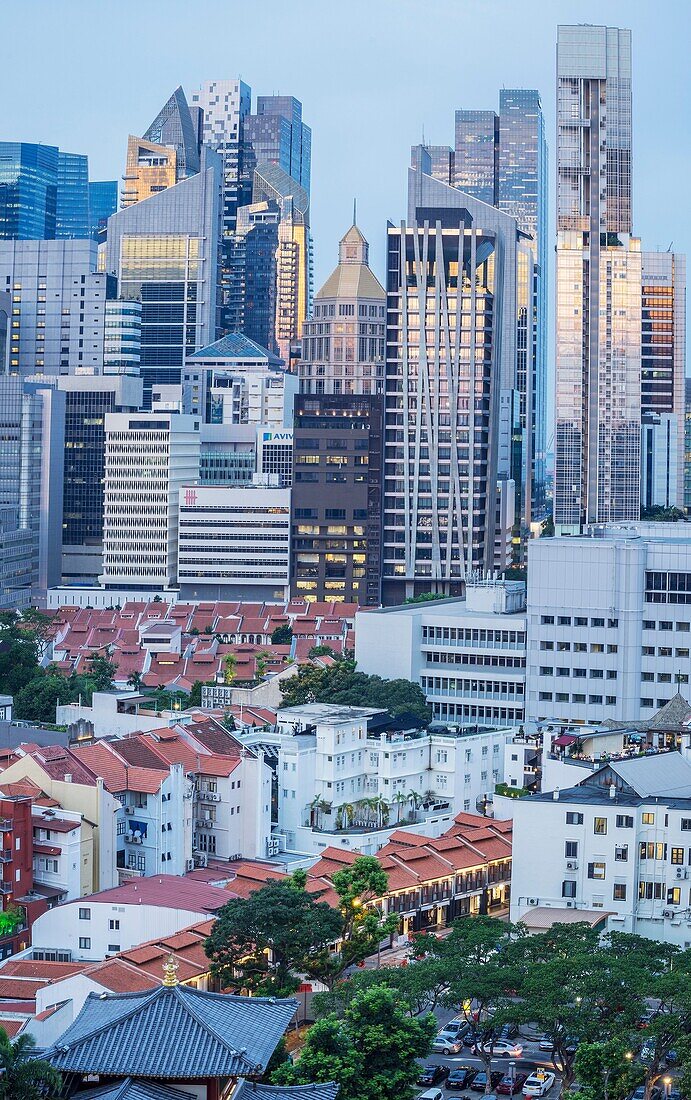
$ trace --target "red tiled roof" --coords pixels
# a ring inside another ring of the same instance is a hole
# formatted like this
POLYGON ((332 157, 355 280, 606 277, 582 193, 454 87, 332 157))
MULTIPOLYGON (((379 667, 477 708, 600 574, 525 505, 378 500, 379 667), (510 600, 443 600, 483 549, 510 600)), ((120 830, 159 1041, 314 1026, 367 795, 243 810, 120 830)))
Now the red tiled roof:
MULTIPOLYGON (((140 904, 167 907, 194 912, 216 912, 227 900, 227 894, 222 890, 193 880, 189 880, 184 876, 161 875, 144 877, 129 881, 120 886, 96 893, 89 896, 89 903, 116 904, 140 904)), ((76 900, 66 904, 77 904, 76 900)))
MULTIPOLYGON (((15 1038, 18 1034, 26 1025, 27 1021, 25 1020, 19 1020, 0 1016, 0 1028, 2 1028, 10 1039, 15 1038)), ((35 1017, 38 1019, 41 1017, 35 1017)))
POLYGON ((51 982, 78 972, 84 969, 84 963, 59 962, 30 959, 19 959, 15 960, 9 959, 4 965, 0 966, 0 977, 10 977, 34 979, 44 984, 51 982))
MULTIPOLYGON (((5 1000, 21 1001, 24 1000, 35 1000, 35 994, 47 984, 47 980, 36 980, 3 978, 0 970, 0 999, 5 1000)), ((7 1010, 7 1006, 0 1005, 0 1009, 7 1010)))

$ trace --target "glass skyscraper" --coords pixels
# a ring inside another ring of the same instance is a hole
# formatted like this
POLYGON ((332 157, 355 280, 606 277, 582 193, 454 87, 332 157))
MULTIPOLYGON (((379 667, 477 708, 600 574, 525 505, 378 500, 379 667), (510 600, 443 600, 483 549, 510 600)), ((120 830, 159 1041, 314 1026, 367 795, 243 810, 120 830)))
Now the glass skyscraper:
POLYGON ((455 186, 476 198, 491 205, 497 205, 498 148, 499 144, 499 120, 494 111, 457 110, 455 114, 455 186))
POLYGON ((140 371, 144 387, 144 408, 151 408, 152 386, 159 384, 181 385, 184 359, 196 349, 210 345, 218 337, 218 297, 221 181, 220 160, 214 152, 205 148, 202 152, 200 172, 152 196, 145 202, 133 204, 115 214, 110 221, 107 244, 107 269, 117 273, 119 297, 141 301, 141 348, 140 371))
POLYGON ((554 517, 557 533, 578 533, 585 524, 638 520, 640 511, 642 257, 639 241, 632 237, 631 176, 632 116, 630 31, 605 26, 559 26, 557 56, 557 114, 556 399, 554 517))
POLYGON ((57 190, 55 238, 86 239, 90 236, 88 161, 87 155, 67 153, 58 150, 57 170, 58 182, 57 190))
POLYGON ((106 229, 108 218, 116 212, 118 203, 118 186, 117 181, 96 181, 89 183, 90 236, 96 241, 106 229))
POLYGON ((54 239, 56 234, 56 216, 58 181, 58 149, 52 146, 24 143, 0 142, 0 239, 11 240, 54 239))

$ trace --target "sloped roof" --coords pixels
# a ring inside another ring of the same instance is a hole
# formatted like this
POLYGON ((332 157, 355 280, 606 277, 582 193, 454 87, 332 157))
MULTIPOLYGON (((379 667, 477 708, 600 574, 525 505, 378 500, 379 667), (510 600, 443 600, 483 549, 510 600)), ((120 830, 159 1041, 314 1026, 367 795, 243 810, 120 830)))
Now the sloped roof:
POLYGON ((161 986, 149 993, 89 994, 78 1016, 45 1056, 60 1071, 118 1076, 147 1077, 194 1080, 257 1073, 260 1066, 265 1067, 297 1008, 297 1001, 245 997, 205 992, 181 985, 161 986))
POLYGON ((628 760, 610 762, 607 766, 614 772, 641 797, 665 796, 681 798, 691 797, 691 766, 677 751, 635 758, 628 760))
POLYGON ((330 298, 358 298, 381 299, 382 304, 386 297, 386 292, 376 277, 368 266, 364 264, 339 264, 316 294, 315 299, 330 298))
POLYGON ((192 1093, 151 1082, 128 1078, 101 1088, 80 1091, 75 1094, 74 1100, 197 1100, 192 1093))
POLYGON ((691 713, 691 706, 678 691, 661 709, 657 711, 647 723, 647 729, 677 729, 691 713))
POLYGON ((190 354, 187 358, 192 359, 215 359, 226 358, 234 360, 249 358, 254 359, 265 359, 268 365, 277 366, 283 366, 283 361, 263 346, 241 333, 237 332, 232 332, 209 345, 190 354))
POLYGON ((339 1085, 334 1082, 321 1083, 293 1086, 272 1086, 261 1083, 249 1082, 242 1078, 233 1094, 233 1100, 264 1100, 335 1100, 339 1090, 339 1085))

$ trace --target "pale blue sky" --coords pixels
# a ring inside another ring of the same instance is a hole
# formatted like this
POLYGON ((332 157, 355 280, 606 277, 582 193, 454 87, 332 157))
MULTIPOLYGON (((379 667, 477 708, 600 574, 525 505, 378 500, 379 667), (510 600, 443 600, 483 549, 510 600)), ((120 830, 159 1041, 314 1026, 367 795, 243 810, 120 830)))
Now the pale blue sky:
POLYGON ((691 91, 687 59, 691 34, 691 0, 417 0, 28 0, 4 6, 0 18, 0 137, 12 140, 41 141, 90 155, 91 178, 117 178, 122 174, 128 132, 141 133, 179 82, 188 93, 203 79, 242 77, 257 94, 278 92, 299 97, 313 131, 312 202, 316 288, 334 266, 338 239, 350 223, 353 195, 358 199, 358 219, 371 244, 373 267, 382 278, 386 220, 403 216, 409 147, 424 134, 430 143, 453 143, 453 113, 456 108, 497 108, 499 87, 537 87, 543 96, 551 158, 553 151, 555 42, 557 23, 594 22, 632 28, 634 49, 634 224, 646 247, 687 251, 691 237, 691 206, 689 202, 691 91))

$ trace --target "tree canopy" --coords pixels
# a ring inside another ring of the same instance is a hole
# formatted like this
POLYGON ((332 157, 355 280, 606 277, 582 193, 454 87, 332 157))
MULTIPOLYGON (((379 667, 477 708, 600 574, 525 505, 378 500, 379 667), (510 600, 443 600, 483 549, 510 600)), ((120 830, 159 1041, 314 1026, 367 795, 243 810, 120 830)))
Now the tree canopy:
POLYGON ((337 657, 333 665, 323 669, 309 665, 300 666, 295 676, 282 681, 283 706, 303 705, 308 702, 320 702, 354 706, 377 707, 388 710, 392 717, 409 717, 422 725, 427 725, 431 719, 431 710, 419 685, 404 679, 388 680, 358 671, 354 659, 347 657, 337 657))
POLYGON ((292 1085, 313 1082, 338 1081, 340 1085, 339 1100, 370 1100, 374 1096, 386 1100, 397 1100, 407 1095, 419 1072, 418 1058, 427 1056, 436 1028, 434 1016, 417 1019, 411 1018, 400 1003, 395 991, 380 985, 361 991, 353 998, 341 1017, 331 1013, 315 1023, 309 1030, 299 1058, 295 1064, 285 1063, 272 1074, 273 1084, 292 1085))
POLYGON ((4 1029, 0 1028, 0 1100, 50 1100, 58 1097, 61 1091, 62 1080, 60 1074, 46 1060, 33 1057, 35 1041, 31 1035, 25 1034, 19 1036, 14 1040, 9 1039, 4 1029))
POLYGON ((287 623, 283 623, 276 627, 271 634, 271 644, 276 645, 289 645, 292 643, 293 633, 291 626, 287 623))

